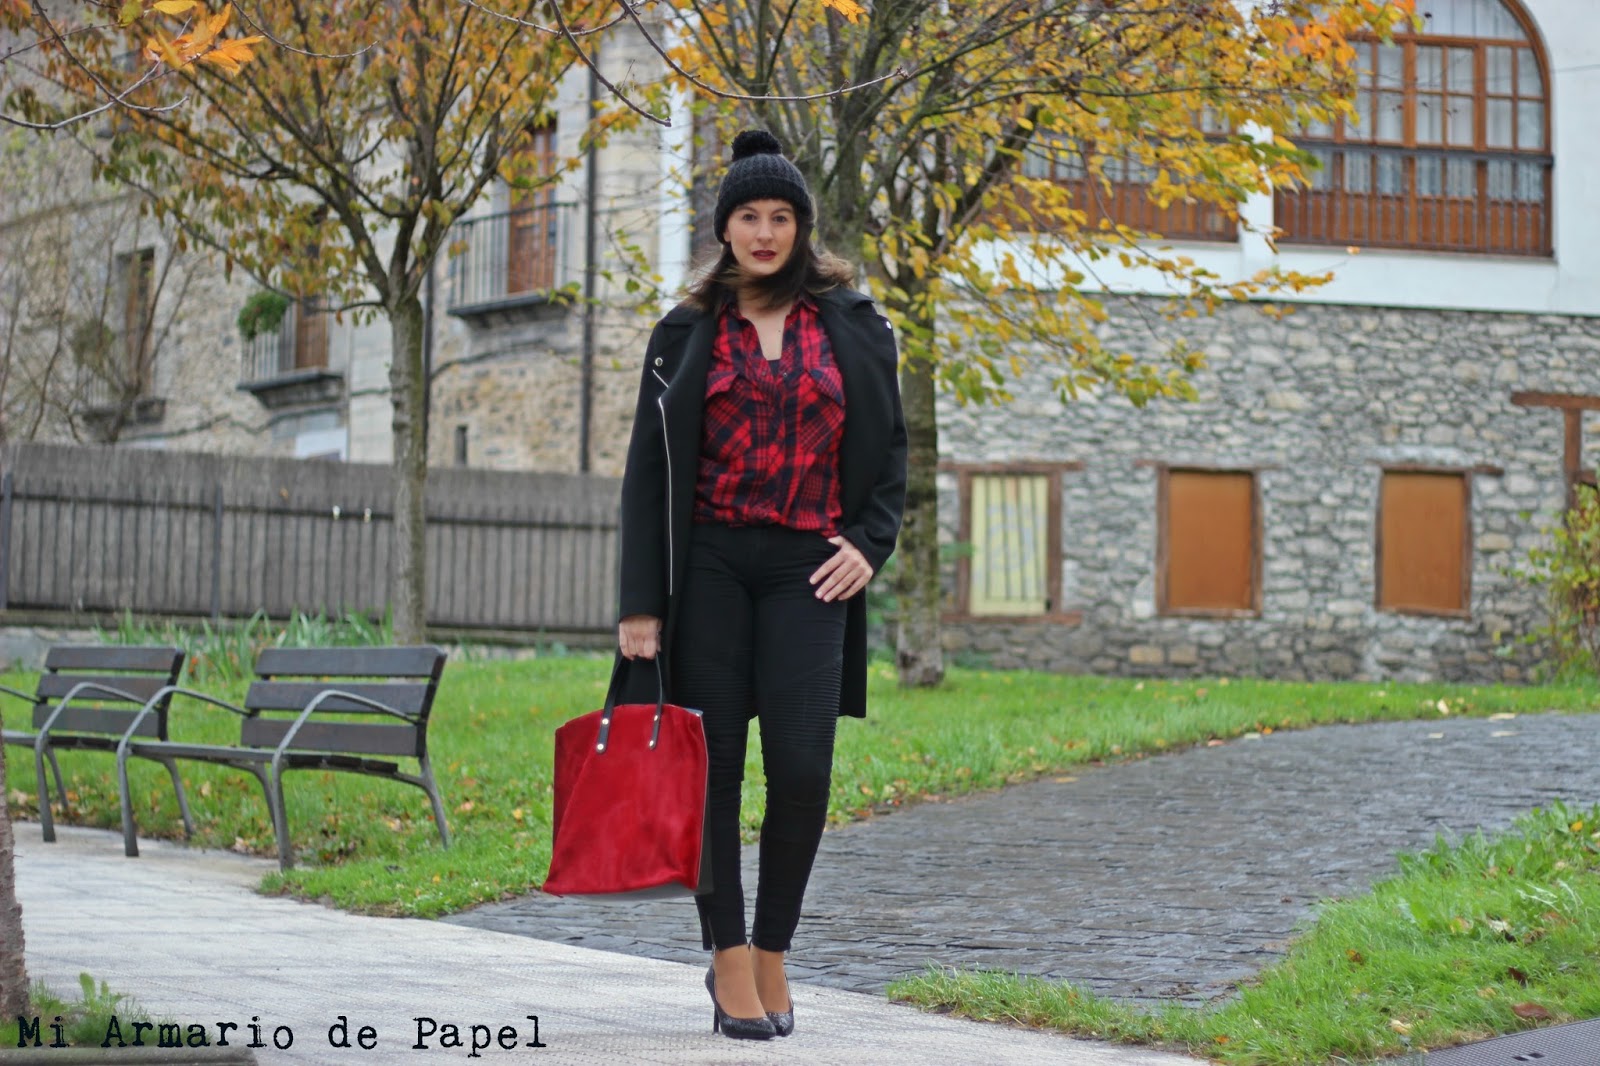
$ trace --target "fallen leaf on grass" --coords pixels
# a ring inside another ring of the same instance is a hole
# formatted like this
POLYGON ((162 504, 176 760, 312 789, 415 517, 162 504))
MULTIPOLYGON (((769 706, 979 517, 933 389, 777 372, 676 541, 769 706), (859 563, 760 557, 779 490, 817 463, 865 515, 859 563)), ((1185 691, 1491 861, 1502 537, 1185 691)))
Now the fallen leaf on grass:
POLYGON ((1446 716, 1451 713, 1448 704, 1443 698, 1437 701, 1435 706, 1440 714, 1446 716))
POLYGON ((1551 1020, 1554 1016, 1549 1010, 1536 1003, 1524 1002, 1512 1006, 1511 1010, 1517 1017, 1529 1020, 1551 1020))
POLYGON ((1389 1023, 1389 1028, 1398 1034, 1404 1036, 1409 1035, 1411 1029, 1410 1025, 1397 1019, 1391 1019, 1389 1023))
POLYGON ((1506 975, 1519 984, 1525 986, 1529 980, 1528 975, 1517 967, 1509 967, 1506 972, 1506 975))
POLYGON ((1226 742, 1221 739, 1212 739, 1207 741, 1206 746, 1211 747, 1223 746, 1226 742))
POLYGON ((1366 960, 1360 952, 1354 949, 1347 949, 1346 954, 1348 959, 1355 965, 1364 965, 1366 960))

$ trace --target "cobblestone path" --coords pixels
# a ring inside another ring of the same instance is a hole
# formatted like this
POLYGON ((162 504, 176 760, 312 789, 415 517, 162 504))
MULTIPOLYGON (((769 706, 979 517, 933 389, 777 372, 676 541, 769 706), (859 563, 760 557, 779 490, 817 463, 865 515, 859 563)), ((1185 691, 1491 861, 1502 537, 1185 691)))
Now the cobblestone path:
MULTIPOLYGON (((1128 763, 1075 770, 1067 777, 916 807, 828 832, 824 838, 789 965, 793 979, 870 992, 932 964, 1000 969, 1069 980, 1099 993, 1127 998, 1201 1001, 1222 995, 1277 956, 1318 899, 1355 892, 1394 869, 1394 853, 1428 846, 1436 835, 1505 827, 1522 812, 1557 798, 1586 805, 1600 801, 1600 717, 1551 714, 1505 720, 1453 719, 1324 728, 1275 734, 1128 763)), ((534 896, 455 915, 453 923, 680 962, 703 959, 692 901, 602 902, 534 896)), ((755 883, 753 846, 744 855, 747 894, 755 883)))

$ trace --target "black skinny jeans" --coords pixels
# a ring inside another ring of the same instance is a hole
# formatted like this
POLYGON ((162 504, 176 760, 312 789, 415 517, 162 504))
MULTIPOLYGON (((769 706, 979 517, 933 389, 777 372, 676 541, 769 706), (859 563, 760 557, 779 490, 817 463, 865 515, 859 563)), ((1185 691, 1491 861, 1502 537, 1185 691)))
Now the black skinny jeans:
POLYGON ((749 719, 759 717, 766 788, 766 811, 760 835, 759 877, 751 942, 766 951, 788 951, 826 817, 842 667, 846 603, 819 601, 807 578, 838 550, 820 534, 775 526, 745 527, 700 524, 693 528, 672 656, 675 703, 702 711, 708 750, 708 817, 714 892, 697 898, 704 946, 721 950, 747 943, 740 861, 739 816, 749 719))

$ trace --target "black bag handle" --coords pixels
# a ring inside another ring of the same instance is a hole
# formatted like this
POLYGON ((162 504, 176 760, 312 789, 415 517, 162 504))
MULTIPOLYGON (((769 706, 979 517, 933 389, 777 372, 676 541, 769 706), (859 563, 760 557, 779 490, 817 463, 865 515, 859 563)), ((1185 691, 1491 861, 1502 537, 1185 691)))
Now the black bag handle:
MULTIPOLYGON (((615 660, 613 671, 602 710, 602 717, 596 745, 596 753, 602 753, 606 750, 610 726, 624 671, 631 661, 623 656, 619 651, 615 660)), ((657 747, 660 725, 664 709, 665 685, 660 650, 652 659, 655 668, 658 684, 658 694, 649 749, 653 750, 657 747)))

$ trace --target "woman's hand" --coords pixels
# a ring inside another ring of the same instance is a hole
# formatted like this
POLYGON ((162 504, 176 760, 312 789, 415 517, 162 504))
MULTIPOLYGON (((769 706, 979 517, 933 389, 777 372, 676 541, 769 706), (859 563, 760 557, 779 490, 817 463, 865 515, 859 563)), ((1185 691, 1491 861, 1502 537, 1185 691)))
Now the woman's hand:
POLYGON ((813 585, 818 585, 816 596, 825 602, 830 602, 836 599, 847 599, 864 589, 873 576, 873 569, 859 549, 841 536, 828 538, 828 542, 838 547, 836 554, 824 563, 809 579, 813 585))
POLYGON ((619 623, 619 649, 624 658, 631 660, 637 658, 654 659, 658 650, 662 624, 660 619, 650 615, 633 615, 622 619, 619 623))

